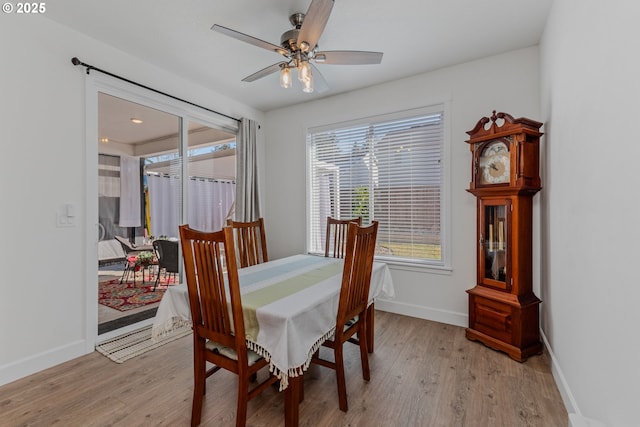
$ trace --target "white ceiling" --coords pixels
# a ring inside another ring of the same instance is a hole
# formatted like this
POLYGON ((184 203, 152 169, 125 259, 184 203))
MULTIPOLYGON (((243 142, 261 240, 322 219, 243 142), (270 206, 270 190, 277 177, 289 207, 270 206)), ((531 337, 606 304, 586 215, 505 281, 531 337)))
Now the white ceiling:
MULTIPOLYGON (((98 99, 98 139, 104 143, 103 138, 107 139, 106 143, 115 143, 129 145, 143 146, 164 150, 164 145, 161 140, 168 138, 174 138, 169 145, 176 149, 177 136, 179 132, 179 121, 177 116, 126 100, 99 92, 98 99), (142 121, 142 123, 131 122, 134 118, 142 121)), ((193 146, 215 142, 224 142, 234 139, 235 135, 219 129, 214 129, 190 120, 187 125, 190 133, 189 146, 193 146)), ((128 153, 141 155, 147 153, 128 153)))
MULTIPOLYGON (((283 32, 291 28, 288 18, 293 12, 306 12, 311 0, 193 0, 187 1, 165 0, 58 0, 47 5, 46 17, 66 25, 153 64, 262 111, 278 108, 410 76, 479 58, 538 44, 552 0, 337 0, 319 43, 320 50, 363 50, 385 52, 381 65, 317 65, 331 88, 326 93, 305 94, 298 85, 286 90, 279 87, 278 72, 251 83, 240 81, 245 77, 282 59, 279 55, 210 30, 212 24, 219 24, 277 45, 283 32)), ((90 64, 109 71, 108 59, 90 64)))
POLYGON ((98 113, 99 117, 98 134, 99 139, 106 138, 110 142, 125 144, 144 143, 171 135, 177 135, 179 131, 179 121, 177 116, 109 95, 100 93, 98 97, 98 113), (135 117, 143 122, 138 124, 132 122, 135 117))

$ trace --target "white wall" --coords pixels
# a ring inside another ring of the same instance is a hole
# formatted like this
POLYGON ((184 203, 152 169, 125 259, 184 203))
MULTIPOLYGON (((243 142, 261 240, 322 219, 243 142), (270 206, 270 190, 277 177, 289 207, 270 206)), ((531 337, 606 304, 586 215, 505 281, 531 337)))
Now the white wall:
POLYGON ((4 239, 0 264, 4 275, 0 289, 0 385, 87 352, 85 267, 95 260, 86 258, 85 229, 85 143, 85 113, 84 70, 71 65, 70 58, 77 55, 84 61, 236 117, 247 116, 262 122, 261 145, 264 213, 268 225, 270 254, 274 258, 305 251, 305 132, 308 127, 450 101, 452 268, 452 273, 417 272, 392 268, 398 298, 386 305, 389 310, 466 326, 467 290, 475 280, 475 200, 467 191, 470 159, 465 132, 494 109, 543 121, 543 189, 535 200, 541 208, 541 227, 536 227, 536 264, 543 273, 534 278, 534 288, 542 300, 542 327, 553 351, 555 375, 571 412, 615 426, 638 425, 635 409, 640 373, 636 361, 640 345, 632 333, 640 321, 637 305, 640 292, 635 273, 640 211, 635 195, 640 144, 632 126, 640 115, 639 27, 640 3, 633 1, 555 0, 541 47, 541 86, 538 82, 538 49, 534 47, 483 59, 392 83, 262 114, 38 16, 0 15, 0 38, 4 40, 0 73, 0 107, 2 146, 0 230, 4 239), (63 203, 76 203, 79 224, 72 228, 55 228, 55 214, 63 203))
POLYGON ((0 192, 2 199, 0 230, 3 239, 0 269, 3 273, 0 291, 0 385, 90 351, 93 343, 86 341, 96 331, 88 331, 86 297, 95 283, 87 283, 85 277, 89 268, 96 268, 97 248, 86 245, 87 202, 97 204, 97 199, 88 201, 85 193, 86 165, 98 159, 86 159, 86 147, 98 141, 85 141, 85 68, 72 66, 70 59, 75 56, 88 63, 144 84, 235 117, 243 116, 262 121, 263 114, 209 90, 191 83, 51 21, 42 16, 3 14, 0 18, 0 38, 3 42, 0 72, 0 108, 2 147, 0 174, 0 192), (56 228, 56 212, 65 203, 75 204, 77 227, 56 228))
POLYGON ((637 125, 640 114, 640 3, 636 1, 555 0, 541 45, 541 119, 546 123, 544 212, 542 213, 544 290, 546 295, 542 320, 544 330, 554 352, 559 371, 558 382, 569 390, 570 412, 614 426, 636 426, 640 424, 637 407, 640 396, 639 339, 634 335, 640 322, 638 272, 640 203, 638 199, 640 144, 637 125))
POLYGON ((395 300, 376 303, 378 308, 463 326, 468 324, 468 299, 465 290, 475 285, 475 232, 476 198, 464 190, 469 187, 471 156, 465 131, 472 129, 480 118, 491 115, 493 109, 506 112, 518 117, 524 116, 539 120, 539 65, 537 48, 533 47, 444 69, 402 80, 267 113, 265 168, 266 186, 264 196, 270 256, 276 258, 305 251, 306 128, 430 105, 450 100, 449 126, 451 162, 449 168, 451 183, 452 272, 414 271, 391 266, 397 295, 395 300), (280 240, 273 236, 288 236, 280 240))

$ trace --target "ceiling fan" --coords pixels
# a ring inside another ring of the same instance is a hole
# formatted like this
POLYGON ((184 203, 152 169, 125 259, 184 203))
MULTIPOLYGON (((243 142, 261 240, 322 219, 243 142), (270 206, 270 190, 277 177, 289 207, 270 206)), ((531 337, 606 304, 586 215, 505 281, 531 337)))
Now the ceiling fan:
POLYGON ((383 53, 379 52, 338 50, 334 51, 318 51, 318 41, 324 30, 334 4, 334 0, 312 0, 306 14, 300 12, 290 15, 289 20, 294 28, 282 33, 279 46, 248 35, 217 24, 213 25, 211 29, 249 44, 281 54, 286 60, 276 63, 245 77, 242 81, 252 82, 271 74, 280 71, 280 86, 287 88, 292 86, 291 69, 295 68, 298 72, 298 79, 302 82, 304 92, 314 92, 314 87, 319 93, 328 90, 328 84, 313 62, 318 63, 340 65, 353 65, 376 64, 381 63, 383 53))

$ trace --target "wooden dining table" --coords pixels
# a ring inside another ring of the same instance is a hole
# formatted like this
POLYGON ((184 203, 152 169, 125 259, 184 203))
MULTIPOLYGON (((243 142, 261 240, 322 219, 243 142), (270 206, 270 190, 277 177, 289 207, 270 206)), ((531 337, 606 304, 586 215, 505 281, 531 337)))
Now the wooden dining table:
MULTIPOLYGON (((266 358, 270 365, 269 369, 280 379, 280 391, 285 391, 285 427, 298 426, 299 406, 303 375, 309 366, 313 354, 335 331, 338 305, 344 260, 304 254, 292 256, 240 269, 239 274, 247 342, 249 348, 266 358)), ((152 328, 152 339, 156 339, 178 327, 192 324, 186 283, 168 288, 159 306, 152 328)), ((370 306, 380 296, 390 298, 396 295, 388 266, 381 262, 374 262, 369 297, 370 306)), ((373 329, 367 332, 373 338, 373 329)))

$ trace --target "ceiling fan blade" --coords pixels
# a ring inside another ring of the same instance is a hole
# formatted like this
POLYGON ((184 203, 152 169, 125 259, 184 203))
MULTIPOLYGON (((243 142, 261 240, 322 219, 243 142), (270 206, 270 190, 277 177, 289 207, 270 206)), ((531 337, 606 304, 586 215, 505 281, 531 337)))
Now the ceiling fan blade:
POLYGON ((298 35, 297 45, 301 46, 302 42, 306 42, 309 46, 309 50, 313 50, 317 44, 320 37, 325 27, 331 13, 332 8, 334 4, 334 0, 312 0, 304 19, 298 35))
POLYGON ((323 75, 321 74, 320 70, 311 63, 310 64, 312 71, 314 91, 318 93, 322 93, 328 91, 329 87, 327 82, 323 75))
POLYGON ((242 81, 248 82, 252 82, 259 79, 276 72, 280 70, 282 65, 286 65, 288 63, 283 61, 278 63, 271 65, 265 68, 242 79, 242 81))
POLYGON ((324 51, 322 52, 316 52, 314 59, 317 63, 341 65, 357 65, 376 64, 380 64, 382 60, 383 52, 353 51, 324 51))
POLYGON ((228 36, 264 49, 272 51, 286 56, 290 53, 288 51, 280 46, 259 39, 223 26, 216 24, 211 27, 212 30, 219 32, 228 36))

